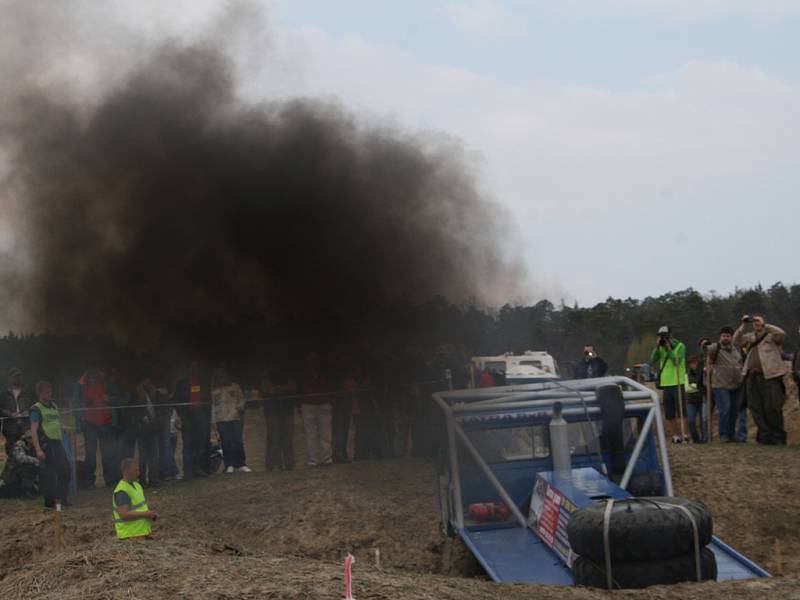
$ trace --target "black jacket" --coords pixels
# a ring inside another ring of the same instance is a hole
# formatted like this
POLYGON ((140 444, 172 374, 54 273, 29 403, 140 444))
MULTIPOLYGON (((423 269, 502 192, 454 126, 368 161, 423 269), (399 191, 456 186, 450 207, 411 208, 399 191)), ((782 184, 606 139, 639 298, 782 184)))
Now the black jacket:
POLYGON ((578 362, 575 368, 574 379, 584 379, 600 377, 604 377, 608 371, 608 365, 601 357, 595 357, 588 360, 584 359, 578 362))
POLYGON ((178 414, 182 421, 187 421, 195 418, 201 415, 205 420, 210 420, 211 408, 211 388, 207 379, 203 378, 201 382, 201 408, 195 412, 188 405, 190 398, 190 389, 189 378, 185 377, 177 381, 175 385, 172 401, 179 405, 175 407, 178 414))

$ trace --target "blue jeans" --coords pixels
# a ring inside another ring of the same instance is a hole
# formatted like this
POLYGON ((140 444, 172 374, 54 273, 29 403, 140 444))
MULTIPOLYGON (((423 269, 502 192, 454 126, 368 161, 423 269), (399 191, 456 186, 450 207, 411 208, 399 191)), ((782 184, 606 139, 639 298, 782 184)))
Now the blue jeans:
POLYGON ((713 399, 719 414, 719 434, 720 438, 731 439, 732 435, 731 419, 732 409, 735 410, 739 407, 732 407, 732 403, 735 398, 735 395, 732 390, 714 388, 712 391, 713 399))
POLYGON ((714 402, 719 412, 719 432, 720 438, 735 439, 742 442, 747 441, 747 409, 740 411, 738 409, 740 390, 729 390, 716 388, 712 390, 714 402))
POLYGON ((702 442, 707 442, 706 434, 708 425, 707 420, 703 412, 703 403, 697 404, 690 402, 687 405, 687 416, 689 431, 693 442, 697 443, 702 442), (696 426, 697 424, 697 416, 701 416, 701 428, 699 433, 696 426))
POLYGON ((107 487, 114 487, 121 477, 119 467, 118 442, 112 429, 111 425, 97 425, 83 421, 82 428, 84 439, 85 455, 84 459, 85 473, 85 484, 90 489, 95 486, 96 456, 99 445, 103 472, 103 478, 107 487))

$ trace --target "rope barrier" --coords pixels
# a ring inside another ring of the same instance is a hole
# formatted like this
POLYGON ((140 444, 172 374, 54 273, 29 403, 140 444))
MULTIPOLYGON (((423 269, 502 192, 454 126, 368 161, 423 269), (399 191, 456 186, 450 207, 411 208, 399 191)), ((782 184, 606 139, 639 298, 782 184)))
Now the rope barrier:
MULTIPOLYGON (((268 401, 307 398, 313 398, 348 395, 352 396, 386 390, 389 387, 411 387, 417 385, 428 385, 447 382, 446 378, 438 380, 429 380, 409 383, 395 384, 391 386, 375 386, 368 388, 360 388, 356 390, 340 390, 307 394, 297 394, 260 396, 256 398, 246 398, 246 403, 254 403, 268 401)), ((72 403, 73 397, 62 397, 53 400, 59 405, 59 414, 64 415, 89 411, 106 410, 120 410, 151 407, 155 409, 169 407, 194 406, 206 406, 214 404, 209 401, 195 403, 191 402, 179 402, 140 404, 124 404, 108 405, 100 407, 78 407, 60 408, 62 403, 72 403)), ((19 417, 0 417, 0 422, 7 420, 18 420, 27 418, 27 414, 19 417)))

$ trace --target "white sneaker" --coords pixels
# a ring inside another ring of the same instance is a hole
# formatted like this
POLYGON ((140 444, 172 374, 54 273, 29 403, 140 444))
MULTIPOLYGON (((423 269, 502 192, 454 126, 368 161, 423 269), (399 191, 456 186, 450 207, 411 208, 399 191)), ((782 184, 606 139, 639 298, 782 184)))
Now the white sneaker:
POLYGON ((243 466, 235 470, 242 472, 249 473, 253 470, 246 465, 243 466))
POLYGON ((224 472, 227 474, 228 473, 233 473, 235 469, 234 468, 233 466, 228 466, 225 470, 224 472))

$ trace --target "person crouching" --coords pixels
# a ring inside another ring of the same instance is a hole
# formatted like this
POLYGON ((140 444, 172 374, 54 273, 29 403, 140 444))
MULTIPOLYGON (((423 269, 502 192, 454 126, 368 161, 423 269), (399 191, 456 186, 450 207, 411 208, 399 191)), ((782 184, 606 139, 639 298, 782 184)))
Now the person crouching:
POLYGON ((121 464, 122 478, 115 488, 112 500, 113 515, 117 537, 121 540, 135 538, 151 539, 151 523, 156 521, 158 517, 156 512, 150 510, 147 504, 142 486, 138 481, 140 470, 138 462, 132 458, 125 458, 121 464))

